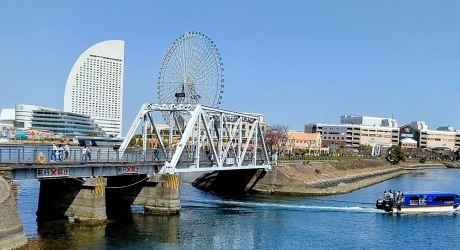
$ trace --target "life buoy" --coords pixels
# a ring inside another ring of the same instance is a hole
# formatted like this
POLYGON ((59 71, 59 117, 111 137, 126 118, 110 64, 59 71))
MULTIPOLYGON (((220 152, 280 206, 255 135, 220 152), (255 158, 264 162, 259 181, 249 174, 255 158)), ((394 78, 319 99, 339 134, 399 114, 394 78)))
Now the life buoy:
POLYGON ((45 164, 46 162, 46 157, 43 153, 39 153, 37 157, 37 160, 39 164, 45 164))

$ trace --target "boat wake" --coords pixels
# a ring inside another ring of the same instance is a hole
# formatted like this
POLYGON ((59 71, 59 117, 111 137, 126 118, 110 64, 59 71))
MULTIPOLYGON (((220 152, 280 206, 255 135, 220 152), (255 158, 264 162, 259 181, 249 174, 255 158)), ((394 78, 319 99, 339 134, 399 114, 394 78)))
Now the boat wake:
MULTIPOLYGON (((295 205, 283 204, 251 202, 244 201, 224 200, 194 200, 193 203, 203 204, 208 205, 214 205, 225 206, 235 208, 256 208, 271 209, 269 208, 278 209, 294 210, 305 211, 345 211, 363 213, 384 213, 383 211, 376 209, 372 207, 350 206, 338 206, 316 205, 295 205)), ((189 203, 183 205, 193 207, 197 205, 186 202, 189 203)))

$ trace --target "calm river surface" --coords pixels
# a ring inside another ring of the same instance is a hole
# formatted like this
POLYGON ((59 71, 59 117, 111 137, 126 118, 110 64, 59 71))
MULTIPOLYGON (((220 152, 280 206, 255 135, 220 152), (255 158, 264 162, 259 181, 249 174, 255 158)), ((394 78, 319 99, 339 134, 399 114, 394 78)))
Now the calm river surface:
POLYGON ((18 199, 19 210, 28 238, 35 238, 33 249, 378 249, 382 248, 399 249, 460 249, 460 213, 405 215, 389 215, 374 209, 376 197, 382 194, 384 190, 394 189, 402 191, 449 191, 460 192, 460 170, 452 169, 428 169, 414 171, 410 174, 347 194, 323 197, 290 197, 255 195, 240 197, 223 197, 197 190, 188 183, 183 183, 181 191, 181 213, 176 216, 154 216, 144 215, 141 208, 135 206, 132 213, 117 217, 111 216, 106 226, 97 228, 84 228, 65 220, 37 224, 35 214, 37 209, 39 185, 38 181, 23 181, 17 182, 23 187, 18 199))

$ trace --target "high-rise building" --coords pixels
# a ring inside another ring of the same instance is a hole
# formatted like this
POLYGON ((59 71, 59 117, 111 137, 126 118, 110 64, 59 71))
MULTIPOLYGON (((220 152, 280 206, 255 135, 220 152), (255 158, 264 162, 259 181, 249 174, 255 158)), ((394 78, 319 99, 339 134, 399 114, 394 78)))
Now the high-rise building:
POLYGON ((117 137, 121 137, 122 121, 123 89, 124 59, 124 41, 116 40, 111 40, 98 43, 86 50, 77 60, 71 70, 67 80, 64 97, 64 111, 77 113, 90 116, 107 135, 117 137))
POLYGON ((418 129, 419 130, 428 130, 428 125, 423 121, 414 121, 410 123, 410 125, 418 129))

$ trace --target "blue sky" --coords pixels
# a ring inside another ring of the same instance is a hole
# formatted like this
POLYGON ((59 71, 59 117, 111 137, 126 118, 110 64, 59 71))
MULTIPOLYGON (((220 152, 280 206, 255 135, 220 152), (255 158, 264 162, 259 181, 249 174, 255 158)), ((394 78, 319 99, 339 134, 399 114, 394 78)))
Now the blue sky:
POLYGON ((425 121, 431 130, 448 124, 460 130, 460 116, 456 113, 460 84, 460 1, 450 1, 228 1, 0 1, 0 108, 13 108, 17 103, 35 104, 62 109, 65 84, 71 68, 81 53, 94 44, 106 40, 119 39, 125 41, 125 55, 123 132, 127 131, 143 102, 157 102, 157 77, 163 57, 172 42, 186 31, 201 31, 211 38, 218 47, 224 65, 225 85, 221 108, 239 112, 264 113, 266 123, 288 125, 291 129, 302 130, 304 125, 311 122, 339 123, 341 115, 348 114, 383 117, 394 117, 400 125, 416 120, 425 121))

